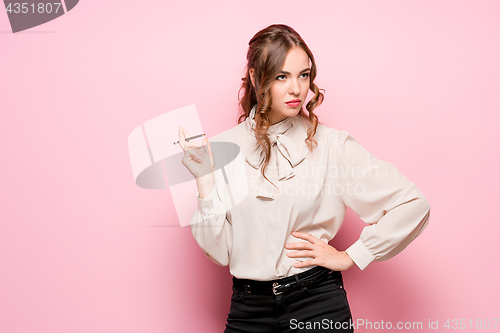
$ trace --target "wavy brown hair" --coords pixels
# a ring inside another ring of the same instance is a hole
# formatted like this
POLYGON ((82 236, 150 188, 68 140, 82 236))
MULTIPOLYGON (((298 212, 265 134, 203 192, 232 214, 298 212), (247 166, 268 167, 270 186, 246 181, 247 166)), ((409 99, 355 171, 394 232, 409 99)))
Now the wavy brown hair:
POLYGON ((254 130, 257 141, 265 153, 265 158, 261 172, 265 179, 269 181, 264 172, 269 162, 271 151, 271 146, 269 136, 267 132, 271 124, 269 117, 271 110, 272 101, 270 91, 271 85, 282 69, 289 51, 296 46, 302 48, 306 53, 311 61, 310 80, 309 89, 315 94, 306 105, 308 116, 301 107, 299 113, 303 118, 308 119, 313 126, 308 131, 308 136, 305 141, 310 151, 318 144, 313 138, 316 132, 318 122, 318 118, 313 112, 316 107, 322 104, 324 97, 320 90, 314 82, 317 74, 317 67, 312 53, 300 35, 289 26, 281 24, 274 24, 256 33, 250 41, 247 56, 246 74, 242 79, 243 83, 238 93, 238 97, 242 88, 244 91, 243 95, 239 100, 241 114, 238 120, 238 124, 245 120, 250 114, 252 107, 257 104, 256 113, 260 114, 254 130), (255 88, 250 77, 250 71, 253 67, 255 88))

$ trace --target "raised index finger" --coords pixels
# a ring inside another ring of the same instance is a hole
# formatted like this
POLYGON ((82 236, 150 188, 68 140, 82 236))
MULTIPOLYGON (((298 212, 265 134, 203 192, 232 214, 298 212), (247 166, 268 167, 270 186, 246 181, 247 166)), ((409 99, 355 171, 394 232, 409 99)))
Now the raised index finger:
POLYGON ((184 130, 182 126, 183 125, 179 125, 179 130, 178 134, 179 138, 179 143, 180 147, 184 150, 185 141, 184 130))
POLYGON ((181 142, 181 138, 179 138, 179 145, 182 142, 182 146, 181 146, 184 151, 188 150, 187 149, 192 147, 196 145, 195 144, 193 141, 186 141, 186 138, 189 138, 190 136, 187 130, 186 130, 181 124, 179 129, 182 134, 182 140, 181 142))

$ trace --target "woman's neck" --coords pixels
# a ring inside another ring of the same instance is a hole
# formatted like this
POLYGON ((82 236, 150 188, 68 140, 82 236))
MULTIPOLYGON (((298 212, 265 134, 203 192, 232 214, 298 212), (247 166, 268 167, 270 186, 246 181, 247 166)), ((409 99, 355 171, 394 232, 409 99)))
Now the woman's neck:
MULTIPOLYGON (((285 117, 285 118, 278 121, 272 122, 274 121, 270 119, 271 121, 271 125, 269 126, 272 126, 280 123, 284 121, 288 118, 290 117, 285 117)), ((256 113, 254 118, 256 119, 253 119, 257 122, 259 122, 260 118, 260 114, 258 113, 256 113)))

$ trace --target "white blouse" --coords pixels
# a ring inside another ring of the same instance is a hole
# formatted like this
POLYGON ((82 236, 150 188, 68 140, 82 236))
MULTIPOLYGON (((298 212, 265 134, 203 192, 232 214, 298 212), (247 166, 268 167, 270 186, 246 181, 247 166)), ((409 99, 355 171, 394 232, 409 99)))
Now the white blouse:
MULTIPOLYGON (((237 278, 260 280, 272 280, 300 273, 313 267, 295 268, 293 264, 310 258, 289 258, 284 244, 307 241, 291 236, 292 231, 309 233, 325 242, 329 242, 337 233, 343 221, 346 207, 350 207, 367 225, 362 231, 359 238, 346 251, 361 271, 374 261, 382 261, 390 258, 400 252, 425 229, 428 223, 430 212, 430 205, 420 190, 399 171, 394 165, 376 158, 357 142, 348 132, 331 128, 319 123, 314 138, 318 144, 310 153, 305 140, 310 122, 299 115, 284 120, 271 126, 268 131, 272 145, 271 157, 265 172, 267 178, 275 184, 277 189, 263 177, 260 169, 264 154, 253 134, 255 106, 249 117, 233 128, 214 136, 210 141, 211 146, 216 142, 235 143, 244 162, 220 172, 220 168, 214 172, 215 186, 211 193, 202 200, 197 192, 198 206, 192 217, 191 228, 194 238, 210 260, 222 266, 229 265, 230 273, 237 278), (243 188, 244 198, 235 204, 231 188, 243 188)), ((224 150, 215 152, 213 148, 214 159, 231 159, 224 150)))

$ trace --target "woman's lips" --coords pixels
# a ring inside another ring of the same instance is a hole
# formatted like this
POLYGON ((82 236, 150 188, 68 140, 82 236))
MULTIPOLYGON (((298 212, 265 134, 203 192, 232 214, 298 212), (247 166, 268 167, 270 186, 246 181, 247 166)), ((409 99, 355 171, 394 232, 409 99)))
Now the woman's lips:
POLYGON ((296 101, 292 102, 288 102, 286 103, 287 105, 292 107, 296 107, 300 105, 300 101, 296 101))

